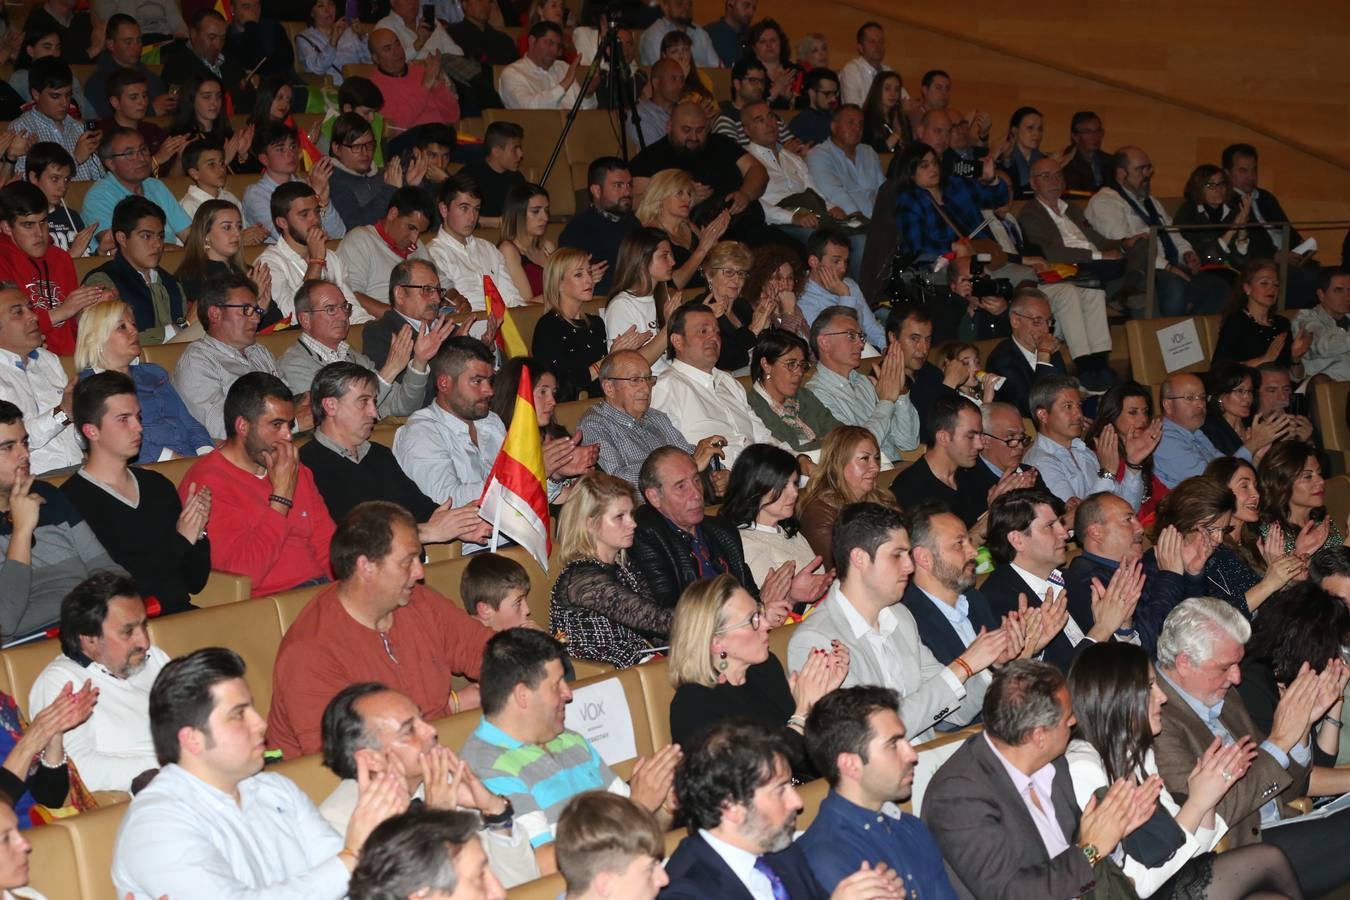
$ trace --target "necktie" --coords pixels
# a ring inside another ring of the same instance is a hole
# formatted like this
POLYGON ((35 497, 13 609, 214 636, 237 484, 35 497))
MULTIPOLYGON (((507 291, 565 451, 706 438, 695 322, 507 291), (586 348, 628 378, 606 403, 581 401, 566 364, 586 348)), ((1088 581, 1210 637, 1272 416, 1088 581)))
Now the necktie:
POLYGON ((754 869, 764 875, 770 884, 774 900, 792 900, 790 895, 779 877, 764 859, 760 857, 755 861, 754 869))

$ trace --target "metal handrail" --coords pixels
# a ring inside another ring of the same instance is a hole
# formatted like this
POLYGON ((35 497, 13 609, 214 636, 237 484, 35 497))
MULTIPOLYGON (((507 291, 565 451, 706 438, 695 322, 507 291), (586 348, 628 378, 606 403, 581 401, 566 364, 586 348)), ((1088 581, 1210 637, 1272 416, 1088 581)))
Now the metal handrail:
POLYGON ((1232 223, 1156 226, 1148 226, 1149 239, 1145 271, 1151 274, 1146 279, 1145 309, 1148 319, 1157 316, 1155 278, 1151 276, 1155 269, 1159 249, 1158 232, 1163 231, 1171 232, 1244 230, 1277 228, 1281 231, 1277 262, 1280 285, 1276 308, 1279 312, 1286 309, 1288 254, 1292 229, 1297 228, 1307 231, 1339 229, 1350 227, 1350 219, 1342 220, 1308 220, 1273 223, 1249 222, 1243 225, 1236 225, 1232 223))

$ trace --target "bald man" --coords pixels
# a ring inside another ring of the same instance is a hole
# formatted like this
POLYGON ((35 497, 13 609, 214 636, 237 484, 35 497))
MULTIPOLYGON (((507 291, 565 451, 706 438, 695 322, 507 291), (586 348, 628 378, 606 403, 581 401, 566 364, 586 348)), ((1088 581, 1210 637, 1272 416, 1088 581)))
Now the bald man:
MULTIPOLYGON (((1120 241, 1126 251, 1139 244, 1140 250, 1127 256, 1127 269, 1137 275, 1139 285, 1143 284, 1149 226, 1170 227, 1173 221, 1158 200, 1151 195, 1151 181, 1154 171, 1150 158, 1140 147, 1125 146, 1114 154, 1115 184, 1104 187, 1093 195, 1086 208, 1086 220, 1107 239, 1120 241)), ((1229 295, 1228 283, 1213 275, 1201 271, 1201 261, 1183 233, 1160 231, 1154 267, 1156 313, 1165 316, 1213 314, 1221 312, 1229 295)), ((1140 299, 1131 314, 1147 315, 1140 299)))
MULTIPOLYGON (((1154 474, 1170 489, 1186 478, 1202 474, 1210 461, 1223 455, 1201 430, 1206 414, 1206 396, 1202 379, 1192 374, 1174 374, 1167 378, 1162 387, 1163 434, 1154 456, 1154 474)), ((1249 448, 1240 447, 1234 455, 1251 463, 1253 458, 1249 448)))
POLYGON ((377 28, 369 35, 368 44, 376 68, 370 79, 380 90, 385 102, 381 112, 387 123, 386 134, 397 133, 426 123, 441 122, 454 125, 461 119, 458 98, 445 73, 441 70, 439 55, 428 58, 426 62, 409 63, 403 43, 397 33, 387 28, 377 28))
MULTIPOLYGON (((640 102, 636 110, 636 120, 640 122, 642 141, 640 147, 654 144, 667 134, 671 117, 684 91, 685 76, 678 62, 672 58, 665 57, 658 60, 651 68, 650 83, 653 97, 640 102)), ((630 120, 627 126, 630 140, 638 146, 638 130, 630 120)))

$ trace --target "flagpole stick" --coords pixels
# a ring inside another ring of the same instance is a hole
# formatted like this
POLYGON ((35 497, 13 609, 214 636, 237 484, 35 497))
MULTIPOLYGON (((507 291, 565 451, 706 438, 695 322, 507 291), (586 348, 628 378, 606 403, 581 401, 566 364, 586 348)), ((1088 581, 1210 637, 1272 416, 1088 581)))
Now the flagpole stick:
POLYGON ((493 523, 493 532, 489 547, 490 552, 496 552, 498 548, 500 528, 500 521, 502 513, 503 501, 499 495, 496 506, 493 523))

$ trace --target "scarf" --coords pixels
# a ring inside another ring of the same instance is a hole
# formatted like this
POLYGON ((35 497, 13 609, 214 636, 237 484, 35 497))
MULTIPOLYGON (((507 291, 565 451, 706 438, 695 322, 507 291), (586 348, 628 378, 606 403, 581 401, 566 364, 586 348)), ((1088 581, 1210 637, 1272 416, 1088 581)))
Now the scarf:
POLYGON ((386 231, 382 220, 378 220, 374 225, 376 232, 382 239, 390 250, 394 253, 401 259, 407 259, 418 248, 416 243, 405 246, 398 245, 386 231))

